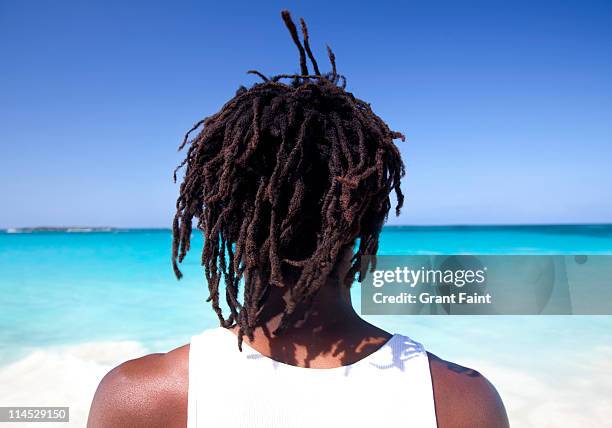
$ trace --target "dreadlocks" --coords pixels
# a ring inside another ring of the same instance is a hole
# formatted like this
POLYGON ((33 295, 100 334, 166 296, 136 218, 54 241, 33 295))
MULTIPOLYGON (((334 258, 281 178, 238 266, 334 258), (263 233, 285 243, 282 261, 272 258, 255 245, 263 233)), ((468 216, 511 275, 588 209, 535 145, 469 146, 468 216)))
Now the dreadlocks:
POLYGON ((209 291, 209 299, 223 327, 239 327, 239 347, 245 334, 250 338, 270 287, 286 287, 285 306, 280 325, 274 333, 279 334, 295 322, 297 307, 306 310, 332 271, 345 248, 358 246, 343 284, 350 287, 361 267, 361 255, 376 255, 381 230, 391 205, 389 196, 394 190, 397 197, 396 216, 404 202, 399 182, 404 173, 404 166, 393 140, 404 135, 390 130, 384 121, 373 113, 369 105, 345 90, 346 80, 336 72, 335 56, 328 46, 328 55, 333 71, 322 75, 310 47, 306 23, 300 19, 303 45, 288 10, 281 15, 300 54, 300 73, 270 76, 250 70, 263 80, 249 89, 241 87, 219 112, 196 123, 185 136, 179 150, 189 145, 187 156, 174 172, 185 167, 173 223, 172 261, 175 274, 180 279, 182 275, 178 267, 189 250, 193 218, 204 235, 202 259, 209 291), (229 312, 226 316, 220 306, 220 295, 223 288, 229 312), (190 134, 202 126, 199 134, 190 141, 190 134), (308 71, 307 56, 312 65, 313 73, 308 71))

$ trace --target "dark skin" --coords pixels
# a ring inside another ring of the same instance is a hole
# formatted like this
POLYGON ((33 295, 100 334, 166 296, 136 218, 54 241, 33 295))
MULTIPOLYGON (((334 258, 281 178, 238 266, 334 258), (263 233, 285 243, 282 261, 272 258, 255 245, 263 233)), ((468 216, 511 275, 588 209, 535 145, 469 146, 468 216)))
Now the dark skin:
MULTIPOLYGON (((338 285, 337 278, 331 277, 327 286, 321 289, 309 312, 308 319, 277 337, 270 333, 278 326, 283 307, 281 291, 277 290, 270 295, 259 326, 254 330, 253 340, 245 339, 245 343, 262 354, 283 363, 312 368, 332 368, 352 364, 374 352, 390 339, 391 334, 363 320, 354 310, 351 304, 349 290, 338 285)), ((99 385, 90 410, 88 426, 93 428, 125 426, 134 427, 185 427, 187 422, 188 378, 188 366, 189 344, 165 353, 153 354, 123 363, 108 373, 99 385)), ((448 362, 428 353, 433 386, 438 428, 504 428, 509 426, 505 408, 499 395, 491 383, 477 371, 448 362)), ((339 264, 340 268, 335 272, 342 272, 346 264, 349 254, 339 264)))

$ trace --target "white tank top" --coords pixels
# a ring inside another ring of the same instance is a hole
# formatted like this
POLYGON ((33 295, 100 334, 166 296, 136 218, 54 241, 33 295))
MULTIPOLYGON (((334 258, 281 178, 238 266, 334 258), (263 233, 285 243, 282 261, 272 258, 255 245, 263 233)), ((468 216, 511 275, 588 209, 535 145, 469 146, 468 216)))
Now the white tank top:
POLYGON ((251 428, 312 428, 405 427, 436 428, 436 421, 432 383, 427 355, 422 345, 404 336, 396 334, 378 350, 353 364, 329 369, 304 368, 281 363, 259 353, 244 343, 242 354, 237 348, 236 335, 223 328, 214 328, 192 338, 189 355, 188 428, 246 427, 251 428))

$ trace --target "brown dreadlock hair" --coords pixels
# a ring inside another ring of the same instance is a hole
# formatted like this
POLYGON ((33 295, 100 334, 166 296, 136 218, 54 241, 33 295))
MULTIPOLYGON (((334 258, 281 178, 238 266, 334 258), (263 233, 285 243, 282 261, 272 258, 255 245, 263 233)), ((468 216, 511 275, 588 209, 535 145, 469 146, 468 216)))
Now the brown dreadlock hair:
POLYGON ((222 327, 239 327, 239 347, 245 334, 251 338, 270 287, 286 287, 285 306, 280 325, 274 334, 279 334, 295 322, 297 307, 307 310, 312 300, 329 276, 347 245, 355 250, 343 286, 350 286, 361 269, 361 255, 376 255, 381 230, 391 206, 389 196, 394 190, 397 198, 396 216, 404 202, 399 183, 404 174, 404 166, 394 139, 405 139, 402 134, 391 130, 371 109, 370 105, 345 90, 346 78, 337 73, 335 57, 331 49, 327 48, 332 71, 322 75, 309 45, 308 30, 304 20, 300 19, 303 45, 288 11, 282 11, 281 15, 299 52, 300 73, 268 76, 254 70, 248 71, 264 80, 248 89, 242 86, 219 112, 198 122, 187 132, 179 150, 189 145, 186 157, 173 173, 186 166, 173 223, 172 263, 177 279, 182 277, 178 265, 189 252, 193 217, 204 236, 202 259, 209 291, 209 299, 222 327), (229 314, 226 319, 219 302, 222 278, 229 314), (190 141, 190 134, 202 126, 200 133, 190 141), (308 72, 307 55, 315 72, 308 72))

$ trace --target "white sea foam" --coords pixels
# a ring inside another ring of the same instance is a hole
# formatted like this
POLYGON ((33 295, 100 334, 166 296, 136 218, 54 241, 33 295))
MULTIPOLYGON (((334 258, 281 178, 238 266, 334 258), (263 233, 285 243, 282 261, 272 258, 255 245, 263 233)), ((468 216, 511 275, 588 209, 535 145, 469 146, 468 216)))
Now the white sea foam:
MULTIPOLYGON (((0 394, 2 406, 70 406, 70 423, 45 423, 44 427, 85 427, 90 404, 99 381, 110 369, 124 361, 144 355, 148 352, 139 342, 129 341, 119 342, 93 342, 70 346, 39 349, 20 360, 0 368, 0 394)), ((20 427, 34 426, 38 427, 41 423, 33 424, 19 423, 20 427)))
POLYGON ((612 416, 612 351, 612 347, 602 346, 570 356, 564 362, 564 371, 556 370, 548 374, 536 371, 529 372, 500 366, 488 361, 473 362, 475 366, 496 386, 505 403, 512 426, 523 427, 554 428, 594 427, 607 426, 612 416))

